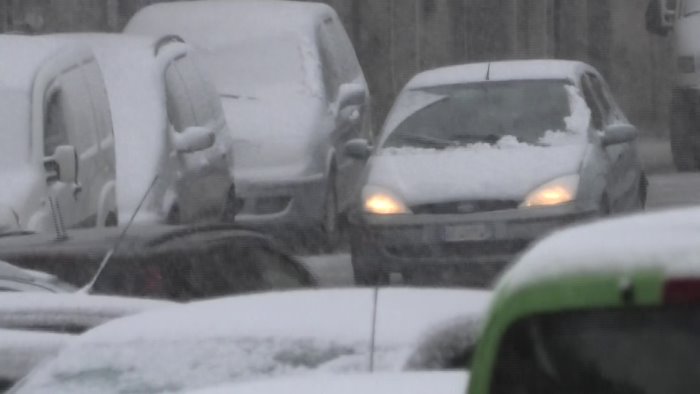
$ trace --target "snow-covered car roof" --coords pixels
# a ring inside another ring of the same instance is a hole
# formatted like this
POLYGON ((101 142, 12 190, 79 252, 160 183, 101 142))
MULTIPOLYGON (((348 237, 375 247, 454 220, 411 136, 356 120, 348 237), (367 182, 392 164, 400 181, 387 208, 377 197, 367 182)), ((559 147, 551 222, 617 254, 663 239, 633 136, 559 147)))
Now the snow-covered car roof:
POLYGON ((555 233, 537 244, 520 258, 504 275, 499 282, 498 289, 508 292, 536 283, 585 275, 608 275, 631 274, 644 270, 650 270, 662 273, 665 278, 700 277, 700 208, 685 208, 668 211, 635 215, 578 226, 555 233))
POLYGON ((391 393, 412 394, 462 394, 467 390, 468 374, 464 371, 458 372, 413 372, 393 373, 334 375, 319 375, 308 377, 295 377, 236 384, 214 388, 199 390, 187 394, 226 394, 230 393, 243 394, 316 394, 387 394, 391 393))
MULTIPOLYGON (((113 321, 92 330, 79 337, 29 382, 26 388, 29 392, 70 392, 86 388, 95 393, 139 390, 144 387, 166 387, 170 390, 194 389, 254 378, 311 372, 349 373, 368 370, 372 329, 374 289, 351 289, 311 290, 257 294, 199 302, 113 321), (104 374, 89 371, 113 371, 119 382, 103 380, 104 374)), ((379 290, 378 299, 374 364, 377 371, 400 371, 426 332, 433 326, 460 316, 483 313, 490 299, 490 292, 482 290, 460 290, 389 288, 379 290)))
POLYGON ((207 42, 208 49, 213 49, 221 45, 225 45, 233 41, 247 40, 253 37, 265 36, 291 32, 312 35, 318 22, 335 14, 332 8, 325 4, 313 2, 263 0, 241 0, 235 1, 210 0, 206 1, 188 1, 154 4, 142 9, 133 17, 125 28, 125 32, 136 32, 147 31, 151 33, 169 34, 174 31, 200 46, 207 42), (259 23, 262 19, 266 23, 259 23))
POLYGON ((66 293, 60 294, 42 293, 9 292, 0 294, 0 327, 11 329, 25 329, 39 331, 72 332, 82 332, 110 320, 158 308, 179 305, 171 302, 132 298, 66 293))
POLYGON ((591 67, 584 63, 577 61, 543 59, 541 60, 519 60, 476 63, 445 67, 419 73, 410 80, 406 87, 408 89, 416 89, 434 86, 487 81, 530 80, 567 80, 575 82, 578 75, 586 71, 594 71, 591 67))
POLYGON ((67 334, 12 330, 0 329, 0 382, 5 381, 14 382, 22 378, 43 360, 57 353, 61 347, 75 336, 67 334))

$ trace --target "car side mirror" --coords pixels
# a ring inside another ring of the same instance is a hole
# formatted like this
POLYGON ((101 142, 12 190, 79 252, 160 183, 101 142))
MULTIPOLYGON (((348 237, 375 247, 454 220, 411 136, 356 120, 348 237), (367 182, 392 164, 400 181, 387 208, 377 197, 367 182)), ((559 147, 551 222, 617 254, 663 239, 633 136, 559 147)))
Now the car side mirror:
POLYGON ((360 160, 366 160, 370 157, 372 152, 372 148, 367 140, 363 139, 352 139, 345 144, 344 151, 345 155, 353 159, 360 160))
POLYGON ((207 149, 213 146, 216 137, 213 131, 205 127, 188 127, 182 132, 173 132, 174 146, 178 153, 191 153, 207 149))
POLYGON ((360 106, 365 104, 366 96, 366 89, 364 85, 360 83, 353 82, 351 83, 346 83, 341 85, 339 89, 338 96, 338 108, 342 110, 344 108, 351 106, 360 106))
POLYGON ((601 142, 604 147, 619 144, 631 142, 637 138, 638 133, 635 127, 631 125, 627 124, 618 124, 614 125, 608 126, 602 134, 601 142))
POLYGON ((666 36, 673 28, 673 22, 676 16, 677 8, 677 0, 651 0, 648 4, 646 12, 646 29, 651 33, 662 36, 666 36))
POLYGON ((75 147, 68 145, 62 145, 57 147, 56 147, 52 156, 45 158, 44 163, 47 173, 47 179, 67 183, 76 183, 78 176, 78 156, 75 147))

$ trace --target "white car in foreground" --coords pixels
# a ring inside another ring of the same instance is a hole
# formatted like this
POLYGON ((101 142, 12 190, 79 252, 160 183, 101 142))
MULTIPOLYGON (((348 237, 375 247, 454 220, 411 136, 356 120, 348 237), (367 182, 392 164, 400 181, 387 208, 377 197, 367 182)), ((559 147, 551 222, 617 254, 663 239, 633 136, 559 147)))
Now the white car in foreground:
POLYGON ((16 393, 49 393, 56 394, 80 392, 101 393, 146 392, 156 393, 205 388, 254 379, 305 373, 348 373, 368 371, 398 371, 403 370, 425 337, 435 327, 465 316, 481 317, 490 299, 490 292, 475 290, 455 290, 387 288, 383 289, 350 289, 293 291, 241 296, 201 302, 112 321, 78 337, 55 358, 40 368, 17 388, 16 393), (374 303, 376 295, 376 324, 373 332, 374 303))
POLYGON ((294 377, 250 382, 188 392, 188 394, 311 394, 319 393, 326 394, 464 394, 467 388, 468 380, 468 373, 464 371, 458 372, 416 372, 364 374, 351 374, 343 376, 331 375, 318 375, 306 377, 294 377))

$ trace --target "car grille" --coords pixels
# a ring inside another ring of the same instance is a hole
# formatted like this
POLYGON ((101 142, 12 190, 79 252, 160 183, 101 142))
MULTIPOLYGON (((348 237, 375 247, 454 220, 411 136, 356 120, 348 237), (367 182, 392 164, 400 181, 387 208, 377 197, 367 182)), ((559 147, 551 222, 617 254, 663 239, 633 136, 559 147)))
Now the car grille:
POLYGON ((491 241, 469 242, 446 243, 430 244, 414 244, 388 245, 384 247, 386 253, 396 258, 411 259, 452 258, 464 258, 466 263, 471 258, 494 256, 511 256, 516 255, 528 247, 530 241, 522 240, 509 240, 507 241, 491 241))
POLYGON ((414 214, 464 214, 480 212, 486 212, 511 209, 515 209, 519 206, 519 202, 512 200, 469 200, 467 201, 462 201, 441 203, 427 204, 412 206, 411 209, 414 214))

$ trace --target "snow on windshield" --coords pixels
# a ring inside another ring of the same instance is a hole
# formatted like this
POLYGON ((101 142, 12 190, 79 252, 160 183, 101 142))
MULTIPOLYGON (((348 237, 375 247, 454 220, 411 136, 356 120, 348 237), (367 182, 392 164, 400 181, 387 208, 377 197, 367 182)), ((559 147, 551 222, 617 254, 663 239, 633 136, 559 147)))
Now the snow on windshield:
POLYGON ((28 163, 31 146, 30 141, 30 125, 29 98, 26 93, 7 88, 0 85, 0 119, 2 119, 2 125, 0 131, 0 163, 2 163, 4 169, 28 163))
POLYGON ((215 81, 220 94, 224 96, 235 96, 248 95, 254 99, 263 92, 276 87, 281 87, 294 89, 300 93, 316 92, 316 84, 311 83, 318 73, 314 73, 313 67, 316 62, 314 51, 309 49, 304 40, 298 36, 292 34, 284 36, 255 37, 250 39, 234 41, 221 46, 205 48, 200 48, 202 64, 212 76, 215 81))

